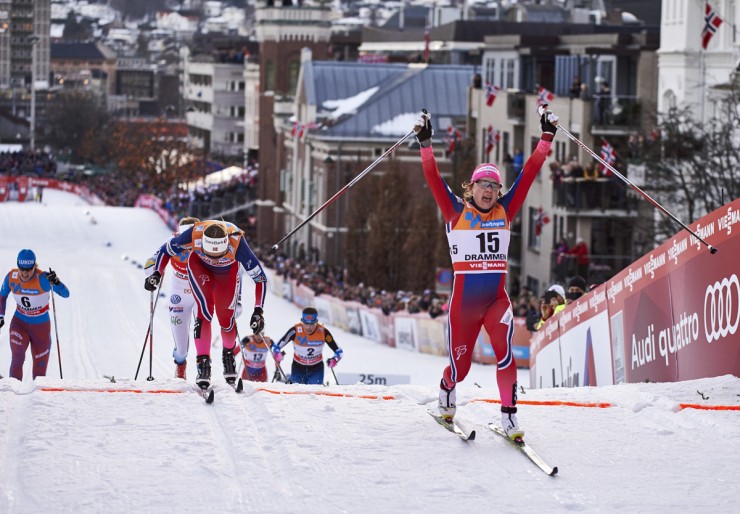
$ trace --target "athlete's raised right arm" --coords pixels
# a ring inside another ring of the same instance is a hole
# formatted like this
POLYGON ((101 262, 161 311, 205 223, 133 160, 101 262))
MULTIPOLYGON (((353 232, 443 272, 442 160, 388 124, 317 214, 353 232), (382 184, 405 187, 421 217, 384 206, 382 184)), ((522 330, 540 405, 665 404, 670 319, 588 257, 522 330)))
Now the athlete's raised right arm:
POLYGON ((414 129, 416 132, 416 137, 420 144, 423 171, 427 183, 438 206, 444 218, 445 222, 450 222, 462 212, 463 206, 461 199, 454 194, 441 176, 437 165, 432 146, 432 142, 431 138, 433 134, 431 123, 431 115, 425 112, 419 116, 414 129))

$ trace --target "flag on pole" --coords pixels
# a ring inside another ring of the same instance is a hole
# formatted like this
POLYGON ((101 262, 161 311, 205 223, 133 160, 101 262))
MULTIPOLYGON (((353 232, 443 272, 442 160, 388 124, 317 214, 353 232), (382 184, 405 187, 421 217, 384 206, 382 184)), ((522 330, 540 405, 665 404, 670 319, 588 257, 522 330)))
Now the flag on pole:
POLYGON ((294 122, 293 125, 291 132, 291 136, 300 139, 302 138, 304 131, 303 125, 299 122, 294 122))
POLYGON ((550 104, 554 100, 555 96, 552 92, 538 85, 538 106, 541 106, 545 104, 550 104))
POLYGON ((456 142, 459 137, 461 137, 461 133, 453 127, 449 126, 446 132, 445 139, 445 156, 449 158, 450 155, 455 151, 456 147, 456 142))
MULTIPOLYGON (((600 156, 605 162, 611 166, 616 162, 616 156, 613 147, 604 138, 600 152, 600 156)), ((602 164, 601 165, 601 170, 603 175, 608 176, 612 175, 611 171, 602 164)))
POLYGON ((711 7, 707 1, 705 4, 705 22, 702 34, 702 48, 706 49, 713 36, 717 31, 719 27, 723 22, 723 21, 715 12, 711 7))
POLYGON ((485 91, 486 97, 486 105, 490 107, 494 102, 498 93, 499 89, 497 86, 495 86, 489 82, 487 82, 485 91))
POLYGON ((487 156, 487 160, 490 160, 490 154, 496 144, 500 139, 500 134, 498 130, 494 130, 490 124, 487 131, 486 140, 486 147, 485 151, 487 156))
POLYGON ((540 236, 542 232, 543 226, 549 223, 550 221, 549 215, 541 208, 539 208, 537 213, 535 217, 535 232, 536 236, 540 236))

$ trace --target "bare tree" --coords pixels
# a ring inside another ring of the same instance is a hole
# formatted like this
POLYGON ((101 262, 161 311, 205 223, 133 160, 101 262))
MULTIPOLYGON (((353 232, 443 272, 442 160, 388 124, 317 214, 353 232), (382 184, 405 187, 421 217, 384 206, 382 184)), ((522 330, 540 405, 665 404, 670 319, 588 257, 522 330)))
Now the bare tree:
MULTIPOLYGON (((660 119, 657 130, 646 139, 645 159, 649 172, 646 188, 654 193, 658 201, 679 216, 690 222, 720 207, 728 201, 740 196, 740 115, 737 107, 740 97, 734 89, 726 100, 721 102, 717 117, 704 124, 696 120, 690 108, 672 109, 660 119)), ((677 226, 670 220, 664 217, 657 228, 659 236, 670 237, 676 232, 677 226)))
POLYGON ((71 155, 72 160, 76 162, 95 161, 98 154, 107 146, 106 128, 110 119, 102 98, 92 92, 76 90, 60 91, 54 98, 48 110, 45 140, 55 149, 71 155))

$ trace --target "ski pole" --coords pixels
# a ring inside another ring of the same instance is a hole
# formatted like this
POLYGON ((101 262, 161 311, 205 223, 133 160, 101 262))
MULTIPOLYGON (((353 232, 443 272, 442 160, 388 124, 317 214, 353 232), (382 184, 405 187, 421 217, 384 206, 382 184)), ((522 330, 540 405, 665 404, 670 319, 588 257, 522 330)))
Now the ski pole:
MULTIPOLYGON (((144 341, 144 343, 135 375, 135 380, 137 379, 140 368, 149 337, 153 327, 154 312, 156 308, 159 298, 159 292, 163 281, 160 281, 156 294, 157 297, 152 307, 151 303, 153 298, 154 293, 152 290, 150 297, 150 321, 149 325, 144 341)), ((151 370, 150 373, 151 376, 151 370)))
POLYGON ((55 299, 54 289, 52 285, 51 290, 52 310, 54 322, 56 342, 58 357, 60 375, 60 379, 63 379, 62 367, 61 354, 59 342, 57 320, 56 316, 55 299))
POLYGON ((629 180, 582 142, 559 124, 558 129, 574 142, 582 148, 601 164, 610 170, 613 174, 638 193, 655 207, 678 224, 708 248, 711 254, 717 253, 717 248, 709 244, 701 237, 649 195, 629 180))
MULTIPOLYGON (((286 384, 290 384, 292 383, 287 377, 283 371, 280 364, 277 360, 272 352, 271 348, 268 347, 268 352, 272 356, 276 366, 276 371, 279 371, 280 375, 286 384)), ((267 345, 261 333, 255 333, 254 336, 259 336, 263 344, 267 347, 267 345)))
POLYGON ((331 372, 335 380, 336 384, 336 385, 340 385, 339 381, 338 380, 335 372, 333 368, 334 367, 330 367, 331 372))
MULTIPOLYGON (((151 328, 149 331, 149 347, 150 351, 149 358, 149 375, 146 380, 149 381, 153 381, 154 377, 152 376, 153 354, 153 331, 151 328)), ((150 319, 150 327, 153 327, 153 323, 154 311, 155 302, 153 296, 153 291, 151 296, 150 294, 150 312, 151 310, 150 319)), ((158 301, 158 294, 157 299, 158 301)))
POLYGON ((314 218, 318 214, 346 192, 367 174, 383 159, 393 151, 411 136, 415 134, 415 130, 411 130, 366 168, 351 181, 342 188, 297 226, 293 229, 274 245, 270 248, 272 252, 276 252, 278 248, 281 244, 314 218))

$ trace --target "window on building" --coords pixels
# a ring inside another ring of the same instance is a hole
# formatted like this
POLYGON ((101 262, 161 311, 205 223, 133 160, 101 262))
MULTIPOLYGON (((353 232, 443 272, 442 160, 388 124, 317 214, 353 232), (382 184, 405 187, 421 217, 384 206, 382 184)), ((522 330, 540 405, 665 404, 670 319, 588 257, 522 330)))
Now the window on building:
POLYGON ((541 236, 537 234, 538 214, 538 209, 533 207, 529 207, 528 226, 529 227, 528 234, 528 246, 530 249, 539 250, 541 242, 541 236))
POLYGON ((298 78, 300 67, 300 63, 294 60, 290 62, 289 67, 289 72, 288 93, 291 95, 295 95, 298 83, 298 78))
POLYGON ((270 91, 274 90, 275 84, 275 71, 274 64, 272 60, 267 60, 265 64, 264 75, 264 85, 265 83, 264 91, 270 91))

